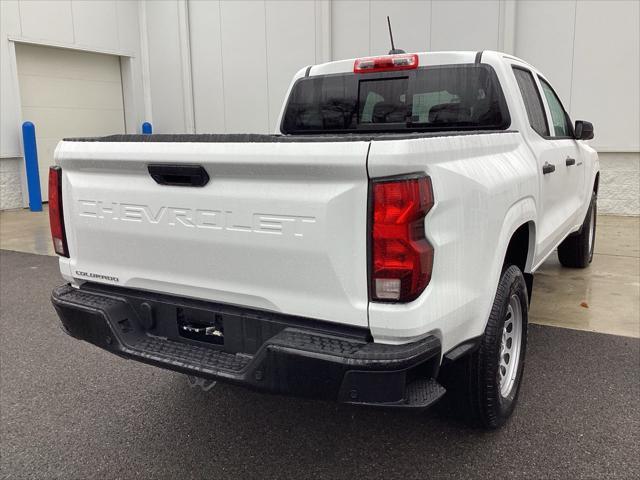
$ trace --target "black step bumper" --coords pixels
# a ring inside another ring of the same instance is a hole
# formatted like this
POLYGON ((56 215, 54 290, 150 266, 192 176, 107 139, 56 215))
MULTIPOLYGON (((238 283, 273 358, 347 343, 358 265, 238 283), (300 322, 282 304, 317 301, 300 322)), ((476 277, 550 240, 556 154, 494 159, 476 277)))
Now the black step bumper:
POLYGON ((382 406, 424 408, 435 402, 444 394, 444 390, 434 379, 440 363, 441 348, 439 339, 433 335, 414 343, 394 346, 372 343, 368 330, 341 327, 330 323, 229 306, 125 289, 86 284, 80 290, 65 284, 52 292, 52 301, 66 333, 123 357, 191 375, 238 384, 265 391, 336 400, 346 403, 382 406), (184 337, 179 331, 180 322, 186 318, 197 318, 199 322, 225 326, 222 344, 211 344, 184 337))

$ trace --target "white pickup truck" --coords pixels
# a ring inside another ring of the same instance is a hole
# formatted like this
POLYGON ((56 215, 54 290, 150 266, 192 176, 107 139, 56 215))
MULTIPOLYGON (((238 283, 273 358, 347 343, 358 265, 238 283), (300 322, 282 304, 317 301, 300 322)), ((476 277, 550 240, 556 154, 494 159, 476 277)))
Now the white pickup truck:
POLYGON ((265 391, 319 397, 350 404, 419 409, 433 404, 448 390, 465 404, 472 420, 488 429, 502 425, 514 409, 523 372, 527 335, 527 314, 534 272, 556 249, 563 266, 586 268, 593 256, 599 169, 597 153, 582 141, 593 137, 593 126, 584 120, 573 124, 552 87, 541 73, 520 59, 495 51, 400 54, 332 62, 300 69, 291 83, 276 134, 120 135, 65 139, 57 147, 48 185, 52 237, 66 284, 53 291, 52 300, 67 333, 121 356, 204 379, 227 381, 265 391))

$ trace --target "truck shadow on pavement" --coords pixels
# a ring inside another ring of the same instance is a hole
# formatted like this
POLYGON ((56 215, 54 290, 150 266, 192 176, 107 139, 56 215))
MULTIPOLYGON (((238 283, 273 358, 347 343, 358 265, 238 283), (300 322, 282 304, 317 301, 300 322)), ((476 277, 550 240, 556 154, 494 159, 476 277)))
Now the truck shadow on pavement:
POLYGON ((255 472, 262 468, 281 473, 299 468, 311 477, 354 476, 379 477, 384 472, 411 477, 425 476, 435 468, 439 475, 467 476, 500 468, 516 476, 553 477, 563 472, 570 476, 613 476, 639 464, 633 453, 638 434, 629 429, 637 423, 638 385, 628 381, 638 360, 638 340, 532 325, 527 367, 519 405, 512 420, 502 430, 487 432, 467 427, 447 397, 432 409, 421 412, 360 408, 319 401, 264 394, 220 383, 209 392, 189 388, 180 374, 166 385, 164 419, 177 454, 194 457, 193 445, 198 445, 202 456, 195 461, 213 467, 223 465, 255 472), (602 357, 615 355, 616 371, 602 357), (188 447, 179 440, 189 437, 188 447), (610 466, 615 457, 618 466, 610 466))

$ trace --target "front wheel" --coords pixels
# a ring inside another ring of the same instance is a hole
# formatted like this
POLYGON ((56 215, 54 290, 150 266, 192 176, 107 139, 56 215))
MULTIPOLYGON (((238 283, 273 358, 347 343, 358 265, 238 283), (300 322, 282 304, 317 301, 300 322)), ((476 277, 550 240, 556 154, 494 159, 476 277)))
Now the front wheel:
POLYGON ((558 247, 558 257, 561 264, 566 267, 575 268, 586 268, 591 262, 593 258, 595 242, 597 211, 597 198, 594 191, 588 211, 582 226, 578 232, 566 238, 558 247))
POLYGON ((458 361, 445 375, 447 381, 446 386, 450 388, 454 400, 473 424, 489 429, 494 429, 503 425, 513 412, 516 404, 524 369, 527 338, 528 312, 528 300, 527 289, 523 274, 518 267, 513 265, 505 268, 501 276, 490 315, 478 349, 469 356, 458 361))

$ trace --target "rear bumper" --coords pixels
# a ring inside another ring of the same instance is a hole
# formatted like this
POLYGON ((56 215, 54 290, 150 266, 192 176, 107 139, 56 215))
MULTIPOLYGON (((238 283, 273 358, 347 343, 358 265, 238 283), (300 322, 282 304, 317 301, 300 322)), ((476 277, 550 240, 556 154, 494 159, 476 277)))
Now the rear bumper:
POLYGON ((345 403, 381 406, 424 408, 438 400, 445 391, 434 379, 440 362, 441 347, 439 339, 433 335, 413 343, 395 346, 372 343, 367 330, 340 327, 329 323, 137 291, 86 284, 79 290, 65 284, 52 292, 52 301, 66 333, 123 357, 191 375, 238 384, 265 391, 336 400, 345 403), (180 334, 179 322, 185 318, 197 318, 199 323, 225 325, 222 344, 212 344, 187 338, 180 334))

